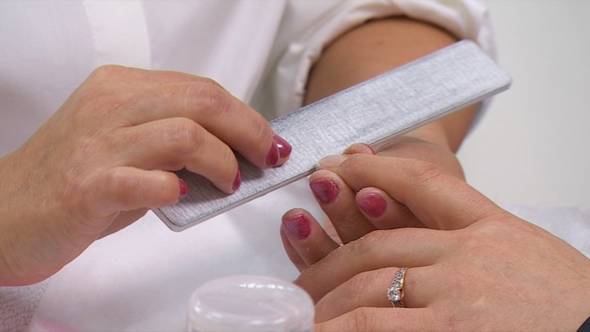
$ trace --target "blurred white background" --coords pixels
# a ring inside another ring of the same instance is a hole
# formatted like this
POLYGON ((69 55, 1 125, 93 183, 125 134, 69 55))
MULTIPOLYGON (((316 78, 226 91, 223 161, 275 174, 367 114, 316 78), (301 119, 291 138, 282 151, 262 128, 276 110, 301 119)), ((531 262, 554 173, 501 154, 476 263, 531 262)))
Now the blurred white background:
POLYGON ((590 207, 590 127, 590 108, 588 104, 590 97, 590 0, 488 0, 496 32, 500 64, 513 76, 513 84, 511 89, 497 97, 481 123, 468 139, 459 153, 469 181, 483 193, 500 202, 538 206, 576 206, 590 207))

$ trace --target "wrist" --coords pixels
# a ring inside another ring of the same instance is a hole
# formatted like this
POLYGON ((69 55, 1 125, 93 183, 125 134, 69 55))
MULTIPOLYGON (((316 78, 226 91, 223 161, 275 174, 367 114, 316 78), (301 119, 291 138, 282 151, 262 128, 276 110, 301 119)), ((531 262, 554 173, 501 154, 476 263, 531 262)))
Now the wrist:
POLYGON ((426 142, 434 144, 450 151, 452 151, 449 142, 448 136, 444 126, 440 121, 436 121, 418 128, 401 136, 420 140, 426 142))
POLYGON ((429 162, 437 165, 443 170, 461 179, 464 179, 464 174, 461 166, 450 144, 444 127, 438 122, 433 122, 396 138, 392 144, 379 152, 379 155, 420 160, 429 162))

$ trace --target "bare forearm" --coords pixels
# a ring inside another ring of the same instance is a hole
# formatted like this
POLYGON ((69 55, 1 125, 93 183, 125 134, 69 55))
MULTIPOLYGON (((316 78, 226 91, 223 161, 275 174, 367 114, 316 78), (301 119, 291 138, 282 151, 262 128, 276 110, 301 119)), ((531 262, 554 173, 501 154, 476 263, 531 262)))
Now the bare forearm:
MULTIPOLYGON (((392 17, 374 21, 370 21, 347 32, 338 38, 325 49, 321 57, 314 66, 309 76, 305 103, 309 103, 399 66, 446 46, 457 40, 447 32, 430 24, 403 17, 392 17)), ((458 149, 470 126, 473 119, 475 106, 472 106, 423 127, 407 135, 447 146, 454 152, 458 149)))

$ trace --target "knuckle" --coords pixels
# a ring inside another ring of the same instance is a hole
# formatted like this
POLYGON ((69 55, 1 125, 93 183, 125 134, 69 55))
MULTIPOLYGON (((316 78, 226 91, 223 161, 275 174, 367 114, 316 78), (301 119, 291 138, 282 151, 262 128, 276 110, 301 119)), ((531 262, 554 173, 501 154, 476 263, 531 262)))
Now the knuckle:
POLYGON ((412 170, 411 176, 415 179, 416 182, 422 184, 430 182, 435 179, 440 177, 443 173, 440 167, 434 163, 428 162, 424 162, 416 162, 412 170))
POLYGON ((176 202, 178 198, 178 184, 177 186, 178 180, 174 176, 164 173, 160 173, 158 180, 160 184, 159 186, 162 190, 158 190, 155 198, 159 204, 164 205, 170 204, 176 202))
POLYGON ((376 247, 378 247, 379 243, 383 243, 388 237, 387 231, 382 230, 375 230, 358 239, 351 242, 347 245, 351 257, 363 256, 367 257, 372 255, 376 247))
POLYGON ((359 154, 355 154, 348 156, 344 159, 340 165, 340 168, 348 173, 358 173, 363 171, 366 167, 367 155, 359 154))
POLYGON ((92 80, 101 81, 110 80, 119 76, 123 74, 126 70, 126 68, 122 66, 109 64, 110 65, 103 65, 98 67, 92 72, 90 76, 92 80))
POLYGON ((510 235, 505 233, 511 233, 514 226, 516 224, 511 222, 510 218, 502 217, 503 211, 501 213, 487 218, 473 224, 469 228, 465 233, 465 236, 469 236, 475 238, 480 238, 482 241, 488 238, 492 238, 505 235, 510 235))
POLYGON ((233 180, 236 172, 237 172, 238 164, 237 160, 233 152, 230 147, 224 144, 223 143, 222 148, 221 163, 227 167, 227 168, 232 171, 230 172, 231 180, 233 180))
POLYGON ((346 293, 351 297, 350 300, 354 303, 362 303, 362 298, 364 293, 367 289, 367 286, 372 284, 374 280, 374 276, 372 272, 368 271, 366 272, 362 272, 352 277, 346 284, 346 293))
POLYGON ((368 250, 376 245, 378 245, 386 241, 391 241, 392 235, 395 231, 387 230, 375 230, 362 237, 361 240, 365 248, 364 249, 368 250))
POLYGON ((204 137, 204 133, 200 126, 192 120, 183 118, 175 121, 174 125, 172 125, 168 134, 168 139, 172 142, 174 153, 181 156, 190 154, 203 143, 204 137))
POLYGON ((129 193, 133 192, 135 188, 135 184, 122 170, 118 169, 113 169, 108 175, 106 181, 107 188, 110 188, 113 196, 119 201, 126 203, 129 201, 129 193))
POLYGON ((62 204, 61 209, 64 211, 69 211, 77 217, 89 217, 88 208, 88 200, 90 188, 86 189, 87 185, 81 177, 73 176, 68 178, 64 181, 63 198, 58 201, 62 204))
POLYGON ((353 328, 352 331, 371 331, 373 327, 371 323, 372 318, 371 317, 371 313, 369 308, 358 308, 353 310, 351 314, 351 318, 352 320, 351 324, 353 328))
POLYGON ((231 99, 228 94, 218 83, 213 80, 208 78, 205 78, 198 82, 188 84, 187 87, 186 92, 188 100, 200 100, 204 107, 200 110, 208 115, 211 116, 222 114, 230 110, 231 106, 231 99))

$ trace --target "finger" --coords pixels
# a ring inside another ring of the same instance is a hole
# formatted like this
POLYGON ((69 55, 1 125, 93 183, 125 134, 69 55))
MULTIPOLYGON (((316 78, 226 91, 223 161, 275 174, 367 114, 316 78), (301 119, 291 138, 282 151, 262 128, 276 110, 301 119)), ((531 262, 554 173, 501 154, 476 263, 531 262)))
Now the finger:
POLYGON ((331 220, 327 217, 325 217, 324 220, 322 228, 331 239, 340 246, 341 245, 343 244, 342 240, 340 239, 338 234, 331 220))
POLYGON ((391 229, 405 227, 423 227, 423 225, 406 207, 392 199, 389 195, 380 189, 372 187, 368 187, 362 189, 356 193, 356 204, 365 217, 376 229, 391 229))
POLYGON ((184 82, 162 85, 142 93, 142 97, 140 101, 135 100, 133 105, 129 105, 129 121, 138 124, 173 117, 182 117, 191 119, 201 125, 211 133, 236 150, 251 162, 261 168, 278 166, 287 159, 291 151, 289 143, 274 133, 269 124, 260 114, 237 99, 215 82, 209 79, 202 78, 196 81, 184 82))
MULTIPOLYGON (((361 273, 356 275, 327 294, 316 304, 316 321, 319 322, 329 320, 353 310, 364 307, 375 307, 392 308, 392 303, 388 300, 387 293, 389 287, 390 287, 395 274, 400 269, 396 267, 390 267, 361 273)), ((406 271, 403 289, 404 295, 403 301, 405 306, 409 308, 417 308, 426 307, 433 297, 432 290, 437 285, 433 285, 434 279, 426 274, 425 268, 411 268, 406 271)))
POLYGON ((366 144, 359 143, 355 143, 348 147, 343 153, 345 155, 361 153, 362 154, 369 154, 374 155, 376 154, 373 148, 370 146, 366 144))
POLYGON ((205 177, 221 190, 227 193, 233 193, 240 185, 240 176, 237 159, 230 147, 192 120, 185 118, 171 118, 141 124, 136 126, 121 129, 117 138, 118 153, 125 165, 146 169, 178 170, 184 168, 205 177))
POLYGON ((284 214, 282 220, 281 230, 294 250, 304 263, 306 267, 316 263, 339 246, 326 234, 326 233, 315 219, 307 211, 300 209, 293 209, 284 214))
POLYGON ((281 226, 280 231, 280 236, 283 247, 289 259, 295 266, 300 272, 306 269, 308 266, 303 260, 296 250, 291 244, 281 226))
POLYGON ((436 331, 437 327, 432 310, 428 308, 415 309, 405 308, 359 308, 328 321, 315 325, 314 332, 352 332, 363 331, 380 332, 403 331, 436 331))
POLYGON ((320 261, 303 272, 298 278, 296 283, 306 290, 316 302, 326 294, 355 275, 367 271, 394 266, 403 267, 418 267, 432 265, 455 246, 450 233, 429 229, 401 228, 401 229, 371 232, 362 238, 336 249, 320 261))
MULTIPOLYGON (((82 203, 87 219, 94 220, 111 216, 122 211, 130 211, 145 208, 156 208, 173 204, 177 202, 180 196, 181 186, 178 177, 173 173, 155 170, 150 171, 129 167, 117 167, 100 172, 88 180, 82 189, 82 203)), ((101 234, 108 225, 102 225, 101 234)))
POLYGON ((339 165, 329 169, 336 173, 354 190, 359 190, 366 187, 377 187, 385 191, 394 199, 409 208, 412 213, 427 226, 442 229, 455 229, 462 228, 478 220, 502 212, 495 204, 464 182, 454 176, 441 171, 435 164, 416 160, 358 154, 349 156, 339 165))
POLYGON ((375 229, 359 210, 356 206, 355 199, 355 192, 348 187, 345 182, 333 173, 325 170, 321 170, 314 173, 310 176, 310 187, 316 199, 325 213, 331 221, 343 243, 346 243, 359 238, 375 229))

